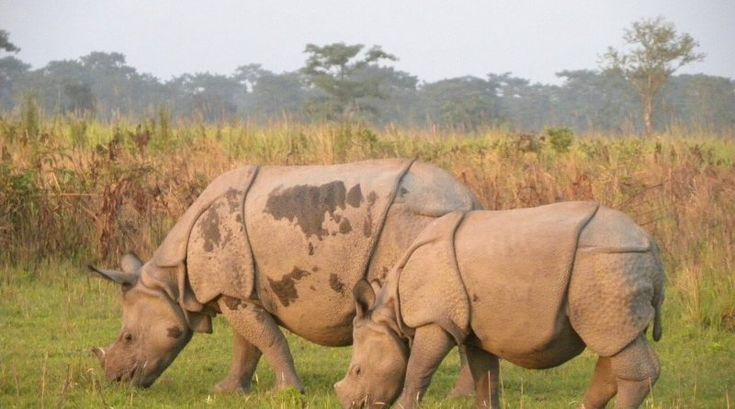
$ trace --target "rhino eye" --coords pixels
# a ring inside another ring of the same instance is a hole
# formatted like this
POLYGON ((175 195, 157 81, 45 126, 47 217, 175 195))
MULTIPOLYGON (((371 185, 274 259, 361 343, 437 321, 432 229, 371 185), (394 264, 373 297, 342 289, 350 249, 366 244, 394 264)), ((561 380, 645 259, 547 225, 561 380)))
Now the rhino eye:
POLYGON ((124 341, 130 343, 128 342, 132 342, 133 338, 133 335, 129 333, 128 333, 124 335, 124 341))
POLYGON ((361 369, 359 365, 356 365, 353 369, 353 374, 356 376, 360 376, 361 372, 361 369))

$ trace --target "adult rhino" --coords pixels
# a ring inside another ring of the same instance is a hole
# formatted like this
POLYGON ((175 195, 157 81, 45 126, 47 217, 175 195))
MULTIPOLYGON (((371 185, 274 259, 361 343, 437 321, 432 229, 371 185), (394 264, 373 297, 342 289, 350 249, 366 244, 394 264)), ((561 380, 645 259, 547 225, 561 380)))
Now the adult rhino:
POLYGON ((434 219, 452 211, 480 208, 474 195, 445 171, 426 163, 395 159, 326 166, 245 166, 216 177, 178 221, 146 264, 130 253, 121 259, 122 271, 92 270, 122 286, 123 328, 118 340, 108 348, 94 348, 110 380, 124 380, 143 387, 150 386, 175 358, 195 332, 211 333, 211 318, 222 313, 234 329, 234 355, 230 374, 214 388, 220 392, 247 391, 262 353, 276 373, 277 388, 294 387, 303 391, 303 383, 296 373, 289 347, 279 325, 310 341, 325 346, 351 345, 355 305, 350 291, 359 280, 380 281, 421 230, 434 219))

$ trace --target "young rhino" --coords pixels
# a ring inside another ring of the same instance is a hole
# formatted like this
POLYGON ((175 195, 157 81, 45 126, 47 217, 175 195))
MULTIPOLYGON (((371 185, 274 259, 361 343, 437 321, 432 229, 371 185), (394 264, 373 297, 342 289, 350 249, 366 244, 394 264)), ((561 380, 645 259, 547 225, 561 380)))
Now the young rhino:
POLYGON ((475 384, 478 407, 499 408, 499 358, 527 368, 540 369, 557 366, 580 354, 586 347, 600 356, 582 406, 587 409, 602 408, 617 394, 616 408, 638 408, 659 376, 660 364, 644 333, 653 321, 653 339, 661 339, 661 305, 663 301, 664 273, 657 249, 649 235, 623 213, 588 202, 568 202, 532 208, 506 211, 453 212, 433 222, 420 234, 376 294, 368 282, 360 281, 353 289, 358 311, 353 324, 354 351, 348 373, 335 387, 343 408, 386 407, 399 399, 401 408, 413 408, 420 402, 438 365, 455 344, 464 345, 475 384))

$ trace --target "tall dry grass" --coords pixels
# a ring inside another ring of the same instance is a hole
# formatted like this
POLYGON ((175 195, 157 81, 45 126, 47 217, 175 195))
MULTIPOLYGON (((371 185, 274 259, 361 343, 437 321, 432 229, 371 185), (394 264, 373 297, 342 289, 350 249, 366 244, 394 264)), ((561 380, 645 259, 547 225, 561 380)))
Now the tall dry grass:
POLYGON ((467 135, 428 130, 387 129, 378 133, 368 128, 330 125, 308 126, 280 123, 263 128, 244 123, 214 126, 193 123, 172 125, 163 117, 138 125, 122 123, 112 126, 77 118, 56 119, 31 126, 11 119, 0 120, 0 264, 33 264, 47 259, 72 258, 81 264, 90 260, 111 262, 130 248, 148 257, 178 217, 216 175, 242 164, 329 164, 372 158, 401 157, 418 158, 444 167, 475 191, 488 210, 533 206, 564 200, 594 200, 627 212, 658 239, 666 257, 670 285, 684 318, 699 324, 735 331, 735 208, 735 145, 733 139, 706 135, 661 135, 650 138, 587 135, 573 138, 571 146, 497 130, 467 135))

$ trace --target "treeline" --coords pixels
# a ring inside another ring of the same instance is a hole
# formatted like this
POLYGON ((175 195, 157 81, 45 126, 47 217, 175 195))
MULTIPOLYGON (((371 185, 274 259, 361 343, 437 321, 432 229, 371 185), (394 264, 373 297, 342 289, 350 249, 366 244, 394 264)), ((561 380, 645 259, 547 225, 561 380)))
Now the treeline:
MULTIPOLYGON (((529 132, 549 127, 568 127, 577 131, 634 132, 641 129, 641 103, 635 91, 618 71, 574 70, 560 72, 561 85, 539 84, 509 74, 489 74, 483 78, 469 76, 426 82, 409 73, 397 70, 379 61, 396 58, 384 53, 371 61, 368 56, 363 61, 345 60, 343 65, 325 66, 323 72, 314 69, 314 53, 303 69, 291 72, 274 73, 257 64, 243 65, 228 75, 207 73, 185 74, 164 81, 129 66, 124 55, 119 53, 93 52, 76 60, 52 61, 44 67, 35 69, 12 55, 0 59, 0 112, 5 116, 34 104, 46 115, 79 114, 107 121, 122 119, 140 119, 166 113, 174 118, 211 122, 240 120, 260 122, 285 120, 303 122, 313 122, 340 118, 344 115, 377 126, 393 125, 417 127, 434 126, 470 131, 486 127, 502 126, 529 132), (334 106, 336 101, 349 102, 350 110, 334 106), (319 78, 343 82, 318 82, 319 78)), ((735 128, 735 81, 728 78, 700 74, 673 76, 659 96, 654 120, 658 131, 683 126, 712 132, 735 128)))

